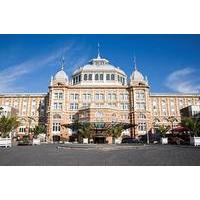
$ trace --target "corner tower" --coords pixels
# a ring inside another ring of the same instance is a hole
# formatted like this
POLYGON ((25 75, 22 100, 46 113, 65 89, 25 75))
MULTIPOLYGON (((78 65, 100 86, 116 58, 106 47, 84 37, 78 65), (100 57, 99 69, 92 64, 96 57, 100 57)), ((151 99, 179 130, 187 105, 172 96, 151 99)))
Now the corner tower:
POLYGON ((136 63, 136 59, 134 57, 134 70, 131 75, 130 79, 129 88, 130 112, 130 121, 132 124, 136 124, 136 127, 132 128, 131 131, 131 136, 133 137, 137 137, 140 135, 146 135, 150 128, 150 106, 148 102, 149 102, 149 86, 148 81, 146 76, 144 79, 144 77, 140 71, 139 71, 136 63))
POLYGON ((67 112, 66 105, 66 98, 68 90, 69 84, 69 80, 67 75, 64 70, 64 58, 62 58, 60 65, 60 69, 55 75, 51 77, 51 79, 49 87, 49 96, 47 116, 48 125, 47 130, 48 137, 51 141, 54 137, 59 137, 60 140, 63 136, 63 138, 67 138, 68 136, 67 137, 68 132, 61 127, 61 125, 66 123, 67 118, 66 117, 67 112))

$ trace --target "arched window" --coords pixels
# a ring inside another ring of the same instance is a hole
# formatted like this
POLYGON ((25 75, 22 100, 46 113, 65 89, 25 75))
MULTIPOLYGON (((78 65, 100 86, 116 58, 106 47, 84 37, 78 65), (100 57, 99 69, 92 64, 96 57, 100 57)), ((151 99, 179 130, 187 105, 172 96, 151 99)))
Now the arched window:
POLYGON ((96 117, 98 118, 102 118, 103 117, 103 113, 101 112, 96 112, 96 117))
POLYGON ((103 74, 100 74, 100 80, 103 80, 103 74))
POLYGON ((99 80, 99 74, 95 74, 95 80, 99 80))
POLYGON ((81 82, 81 75, 78 76, 78 81, 81 82))
POLYGON ((140 113, 138 117, 138 118, 143 120, 147 118, 146 117, 143 113, 140 113))
POLYGON ((95 116, 96 114, 96 121, 102 121, 103 119, 103 113, 101 112, 96 112, 95 116))
POLYGON ((58 114, 54 114, 53 117, 53 119, 61 119, 61 116, 58 114))
POLYGON ((89 76, 88 80, 92 80, 92 74, 89 74, 89 76))
POLYGON ((115 80, 115 75, 113 74, 111 74, 111 80, 115 80))
POLYGON ((84 79, 86 82, 87 78, 87 74, 84 74, 84 79))

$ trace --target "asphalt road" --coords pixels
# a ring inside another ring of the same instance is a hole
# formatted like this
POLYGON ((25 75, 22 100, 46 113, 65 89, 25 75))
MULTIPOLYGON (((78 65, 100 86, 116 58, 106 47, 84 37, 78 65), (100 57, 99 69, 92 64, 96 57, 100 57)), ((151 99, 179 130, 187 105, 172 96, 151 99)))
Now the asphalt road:
POLYGON ((0 165, 3 166, 193 166, 200 165, 200 148, 198 147, 185 146, 167 145, 145 145, 147 146, 139 145, 74 145, 43 144, 39 146, 15 146, 11 148, 7 149, 0 148, 0 165))

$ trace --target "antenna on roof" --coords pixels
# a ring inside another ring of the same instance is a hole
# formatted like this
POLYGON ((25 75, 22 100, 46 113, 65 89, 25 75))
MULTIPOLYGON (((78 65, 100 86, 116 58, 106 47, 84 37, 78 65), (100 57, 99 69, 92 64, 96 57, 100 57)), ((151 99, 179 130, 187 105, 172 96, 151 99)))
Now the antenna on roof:
POLYGON ((100 46, 98 42, 98 53, 97 58, 100 59, 101 58, 100 55, 100 46))
POLYGON ((136 57, 134 52, 134 70, 137 70, 136 57))
POLYGON ((61 70, 64 70, 64 56, 62 56, 61 61, 61 70))

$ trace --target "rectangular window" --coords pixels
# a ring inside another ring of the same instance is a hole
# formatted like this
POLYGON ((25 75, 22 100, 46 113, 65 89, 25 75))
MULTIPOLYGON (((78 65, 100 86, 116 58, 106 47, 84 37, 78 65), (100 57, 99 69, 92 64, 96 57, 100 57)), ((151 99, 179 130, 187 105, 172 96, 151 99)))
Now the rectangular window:
POLYGON ((103 80, 103 74, 100 74, 100 80, 103 80))
POLYGON ((117 96, 114 92, 112 95, 112 99, 115 100, 117 99, 117 96))
POLYGON ((58 93, 54 93, 54 99, 58 99, 58 93))
POLYGON ((79 94, 75 94, 75 100, 78 100, 79 98, 79 94))
POLYGON ((87 100, 87 94, 83 94, 82 96, 83 100, 87 100))
POLYGON ((62 110, 62 103, 58 103, 58 109, 61 110, 62 110))
POLYGON ((63 93, 59 93, 58 96, 58 97, 60 100, 63 99, 63 93))
POLYGON ((106 80, 110 80, 110 74, 106 74, 106 80))
POLYGON ((53 132, 60 132, 60 123, 53 123, 53 132))
POLYGON ((95 94, 95 99, 98 100, 99 100, 100 95, 99 94, 95 94))
POLYGON ((78 103, 70 103, 70 110, 77 110, 78 108, 78 103))
POLYGON ((108 96, 108 100, 111 100, 111 93, 109 93, 108 96))
POLYGON ((78 100, 79 98, 79 94, 70 94, 70 100, 78 100))
POLYGON ((55 102, 53 106, 54 109, 57 110, 62 110, 62 103, 55 102))
POLYGON ((104 94, 100 94, 100 100, 104 100, 104 94))

